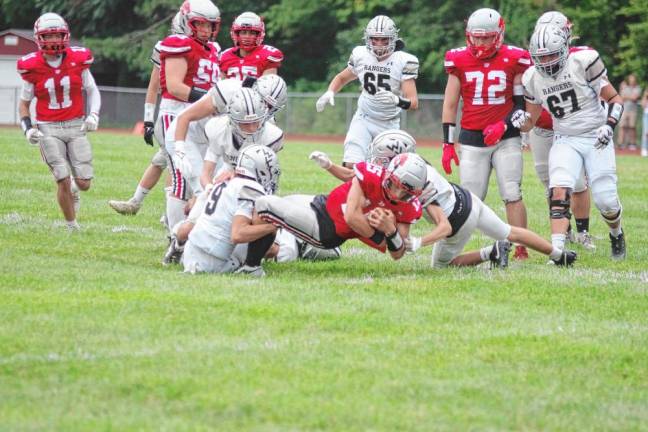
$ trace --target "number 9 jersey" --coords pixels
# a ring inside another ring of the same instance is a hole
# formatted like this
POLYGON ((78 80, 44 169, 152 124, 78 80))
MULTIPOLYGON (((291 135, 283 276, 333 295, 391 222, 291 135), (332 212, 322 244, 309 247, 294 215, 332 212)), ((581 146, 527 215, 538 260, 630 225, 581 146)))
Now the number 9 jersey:
POLYGON ((353 50, 348 62, 348 67, 358 78, 362 88, 362 92, 358 101, 358 110, 369 117, 381 121, 394 119, 400 114, 401 108, 397 106, 386 106, 378 102, 374 97, 378 90, 388 90, 400 96, 402 82, 409 79, 416 79, 418 75, 419 63, 417 57, 403 51, 396 51, 383 60, 379 60, 364 46, 357 46, 353 50))

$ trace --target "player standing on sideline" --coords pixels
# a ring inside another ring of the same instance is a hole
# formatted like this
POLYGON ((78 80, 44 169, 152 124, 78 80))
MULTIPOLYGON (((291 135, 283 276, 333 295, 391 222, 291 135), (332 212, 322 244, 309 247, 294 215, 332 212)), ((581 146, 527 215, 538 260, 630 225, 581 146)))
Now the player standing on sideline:
MULTIPOLYGON (((527 228, 527 216, 521 190, 523 160, 521 146, 520 131, 510 123, 510 117, 515 111, 524 109, 523 90, 521 84, 521 76, 531 63, 528 51, 509 45, 503 45, 505 26, 503 18, 493 9, 483 8, 473 12, 466 23, 466 47, 451 50, 446 53, 444 63, 448 78, 444 99, 442 118, 444 137, 442 164, 446 174, 452 173, 451 160, 460 165, 454 146, 457 110, 460 95, 464 103, 459 137, 458 141, 461 145, 461 166, 460 173, 461 185, 473 193, 481 200, 485 200, 491 171, 495 170, 500 195, 505 203, 507 219, 511 225, 527 228)), ((529 255, 523 246, 516 246, 515 259, 526 259, 529 255)))
POLYGON ((348 66, 334 77, 327 90, 317 101, 316 108, 318 112, 322 112, 327 104, 334 105, 334 96, 347 84, 356 79, 361 80, 362 92, 358 100, 358 106, 346 136, 344 145, 343 166, 350 168, 355 164, 366 160, 368 146, 379 133, 389 129, 400 129, 400 114, 402 110, 414 110, 418 108, 418 100, 415 80, 418 75, 419 63, 416 57, 403 51, 404 43, 398 37, 398 29, 389 17, 380 15, 375 17, 368 23, 364 34, 365 46, 358 46, 354 48, 348 62, 348 66))
MULTIPOLYGON (((140 209, 144 200, 150 191, 157 183, 168 164, 168 155, 164 144, 163 129, 160 121, 155 125, 155 112, 160 85, 160 41, 158 41, 152 51, 150 59, 153 64, 151 72, 144 105, 144 140, 147 145, 154 146, 153 137, 158 142, 159 148, 151 160, 150 164, 145 171, 132 197, 126 201, 110 200, 107 204, 117 212, 124 215, 135 215, 140 209)), ((172 20, 171 29, 171 34, 180 34, 179 21, 181 16, 179 11, 172 20)), ((170 186, 170 176, 167 181, 170 186)))
POLYGON ((30 144, 39 145, 43 159, 50 169, 57 183, 57 199, 69 230, 80 229, 76 219, 80 203, 79 190, 88 191, 93 177, 92 150, 85 132, 98 130, 101 96, 89 69, 94 59, 91 51, 84 47, 69 47, 70 34, 68 26, 62 17, 54 13, 45 13, 34 24, 34 34, 39 50, 18 60, 17 69, 23 80, 19 109, 22 130, 30 144), (32 123, 30 116, 30 101, 36 97, 36 127, 32 123), (85 116, 82 90, 86 91, 89 114, 85 116))
POLYGON ((244 12, 235 19, 231 28, 230 33, 234 46, 222 52, 219 58, 221 72, 227 77, 242 80, 247 76, 258 77, 267 74, 277 74, 284 57, 280 50, 272 46, 263 44, 265 33, 265 26, 262 18, 252 12, 244 12))
POLYGON ((550 210, 553 245, 559 249, 564 246, 570 214, 570 197, 583 167, 589 181, 594 202, 610 229, 611 253, 613 259, 625 259, 626 247, 621 222, 622 207, 618 196, 615 154, 612 140, 614 128, 621 118, 624 104, 615 89, 605 81, 607 71, 598 53, 592 49, 570 53, 568 37, 561 28, 554 25, 546 25, 535 30, 530 41, 530 50, 535 66, 526 71, 523 77, 526 102, 526 111, 510 119, 525 131, 531 129, 539 117, 543 107, 552 114, 555 137, 549 155, 550 195, 550 210), (609 104, 607 110, 601 103, 600 98, 609 104))
MULTIPOLYGON (((548 164, 549 152, 554 139, 553 125, 551 114, 544 108, 535 126, 529 133, 529 142, 532 152, 537 175, 546 188, 547 198, 549 195, 549 173, 548 164)), ((570 224, 567 238, 580 244, 587 250, 594 250, 596 247, 589 232, 590 196, 586 178, 583 170, 576 182, 572 196, 572 209, 576 223, 576 234, 574 235, 570 224)), ((572 24, 565 15, 557 11, 550 11, 543 14, 536 22, 536 28, 549 24, 553 24, 561 28, 566 34, 569 41, 573 39, 571 31, 572 24)), ((590 49, 587 47, 570 47, 570 53, 584 49, 590 49)), ((602 86, 608 85, 602 82, 602 86)))

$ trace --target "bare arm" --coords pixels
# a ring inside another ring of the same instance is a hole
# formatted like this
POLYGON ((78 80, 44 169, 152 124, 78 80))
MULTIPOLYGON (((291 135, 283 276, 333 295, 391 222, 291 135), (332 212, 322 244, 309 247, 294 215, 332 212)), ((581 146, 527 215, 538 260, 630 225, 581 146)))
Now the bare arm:
POLYGON ((409 110, 414 110, 418 109, 418 98, 417 93, 416 84, 414 79, 409 79, 402 82, 401 91, 404 98, 410 100, 411 104, 409 110))
POLYGON ((451 74, 448 77, 444 95, 442 118, 442 123, 456 123, 457 112, 461 88, 461 84, 459 78, 451 74))
POLYGON ((346 182, 354 178, 354 172, 352 169, 336 164, 332 164, 327 170, 330 174, 342 181, 346 182))
POLYGON ((213 176, 216 166, 216 162, 209 161, 204 159, 202 170, 200 177, 200 182, 204 189, 206 185, 212 182, 213 176))
POLYGON ((354 80, 358 78, 349 68, 345 68, 333 78, 328 87, 328 91, 332 91, 335 93, 339 92, 345 85, 354 80))
POLYGON ((609 84, 601 88, 600 98, 608 103, 616 103, 623 104, 623 100, 614 87, 610 82, 609 84))
POLYGON ((345 221, 354 232, 363 237, 368 238, 372 237, 375 233, 375 231, 370 225, 362 210, 365 200, 365 196, 362 190, 358 179, 354 178, 352 181, 352 185, 347 197, 347 205, 345 215, 345 221))
POLYGON ((202 119, 216 112, 210 96, 207 94, 179 114, 176 121, 176 128, 174 138, 176 141, 180 140, 184 141, 187 134, 190 122, 202 119))
POLYGON ((261 224, 253 225, 252 220, 245 216, 239 215, 235 215, 232 221, 231 234, 231 239, 234 244, 249 243, 270 234, 276 232, 277 228, 270 224, 261 224))
POLYGON ((168 91, 175 97, 184 101, 188 101, 191 88, 183 82, 188 69, 188 65, 186 59, 182 57, 171 57, 164 60, 165 64, 166 83, 168 91))
POLYGON ((21 99, 19 101, 19 105, 18 110, 19 108, 19 114, 20 118, 27 117, 31 116, 30 115, 30 110, 29 112, 30 102, 32 101, 28 101, 21 99))
POLYGON ((276 68, 269 68, 265 70, 262 75, 278 74, 278 69, 276 68))
POLYGON ((154 65, 151 71, 146 96, 145 103, 156 104, 160 86, 159 68, 154 65))

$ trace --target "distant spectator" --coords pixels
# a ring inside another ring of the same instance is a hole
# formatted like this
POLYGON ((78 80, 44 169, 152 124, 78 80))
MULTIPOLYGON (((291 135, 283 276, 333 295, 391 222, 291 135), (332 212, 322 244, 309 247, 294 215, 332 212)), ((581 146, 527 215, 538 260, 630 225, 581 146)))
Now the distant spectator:
POLYGON ((648 157, 648 87, 644 91, 641 103, 643 110, 642 138, 641 141, 642 145, 641 152, 642 157, 648 157))
POLYGON ((620 84, 619 92, 624 102, 624 111, 620 122, 619 143, 620 148, 625 148, 627 145, 630 150, 636 150, 636 124, 638 108, 638 102, 641 95, 641 88, 638 84, 635 75, 631 74, 620 84))

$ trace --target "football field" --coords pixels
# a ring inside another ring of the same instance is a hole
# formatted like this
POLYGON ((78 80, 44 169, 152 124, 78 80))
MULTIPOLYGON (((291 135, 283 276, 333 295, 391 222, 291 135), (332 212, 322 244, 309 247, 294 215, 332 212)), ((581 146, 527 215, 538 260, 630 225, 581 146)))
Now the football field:
MULTIPOLYGON (((108 199, 128 199, 154 151, 137 136, 100 132, 90 136, 94 148, 95 176, 91 190, 81 196, 80 232, 69 234, 63 225, 52 179, 36 148, 29 146, 18 129, 0 129, 0 146, 3 150, 0 194, 0 430, 426 430, 648 430, 648 160, 624 155, 616 159, 629 257, 623 262, 611 262, 607 228, 594 208, 590 226, 598 247, 594 253, 572 246, 580 254, 574 269, 546 266, 547 258, 531 251, 529 261, 511 262, 510 269, 490 271, 488 267, 436 270, 430 268, 431 247, 395 262, 355 241, 345 243, 341 260, 330 262, 266 263, 267 278, 182 274, 178 266, 162 267, 160 262, 168 242, 159 220, 164 208, 163 189, 159 184, 136 217, 120 216, 107 206, 108 199)), ((320 149, 340 161, 342 145, 288 142, 279 156, 283 170, 279 193, 326 193, 339 183, 307 158, 311 150, 320 149)), ((544 192, 534 172, 531 154, 526 152, 524 188, 530 228, 549 239, 548 212, 544 192)), ((487 203, 502 217, 505 212, 492 178, 487 203)), ((423 147, 419 152, 440 170, 440 149, 423 147)), ((474 249, 493 242, 477 234, 468 246, 474 249)), ((413 229, 418 236, 432 228, 422 220, 413 229)))

